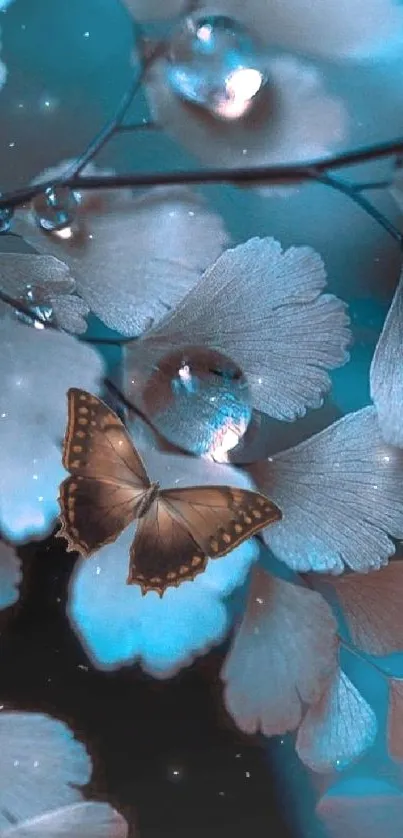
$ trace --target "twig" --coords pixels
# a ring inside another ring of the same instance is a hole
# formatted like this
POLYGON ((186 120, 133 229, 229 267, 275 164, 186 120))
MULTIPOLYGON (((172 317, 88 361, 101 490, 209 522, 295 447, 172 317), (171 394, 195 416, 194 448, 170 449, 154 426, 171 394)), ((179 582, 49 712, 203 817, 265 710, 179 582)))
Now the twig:
POLYGON ((117 175, 65 176, 8 193, 3 193, 0 197, 0 209, 17 207, 30 201, 38 194, 53 186, 67 186, 73 189, 90 190, 98 190, 165 185, 208 184, 210 183, 251 184, 307 181, 318 180, 318 175, 339 168, 393 156, 403 152, 403 139, 400 138, 392 141, 342 153, 331 158, 304 163, 284 164, 273 166, 261 166, 241 168, 208 168, 184 171, 140 173, 132 173, 117 175))

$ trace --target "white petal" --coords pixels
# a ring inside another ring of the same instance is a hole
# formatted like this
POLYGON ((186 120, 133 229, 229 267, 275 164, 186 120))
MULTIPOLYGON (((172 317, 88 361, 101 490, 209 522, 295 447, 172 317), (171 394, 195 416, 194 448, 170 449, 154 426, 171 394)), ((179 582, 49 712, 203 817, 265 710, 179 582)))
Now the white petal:
POLYGON ((386 444, 381 437, 375 409, 370 406, 356 413, 350 414, 304 442, 257 465, 252 469, 257 485, 282 509, 283 519, 264 532, 265 541, 279 558, 295 570, 341 573, 346 565, 358 572, 365 572, 382 567, 396 550, 392 539, 403 539, 403 452, 386 444))
MULTIPOLYGON (((395 652, 401 652, 403 648, 403 562, 395 561, 375 573, 369 573, 365 575, 344 574, 336 578, 327 578, 323 587, 324 593, 328 587, 335 592, 342 611, 343 620, 347 625, 352 643, 369 655, 385 656, 395 652)), ((318 590, 322 590, 321 578, 318 590)))
POLYGON ((161 19, 166 19, 178 15, 182 12, 185 12, 189 5, 188 0, 164 0, 163 4, 160 0, 123 0, 129 11, 138 22, 143 22, 161 19))
MULTIPOLYGON (((0 256, 0 289, 15 299, 20 299, 30 308, 37 306, 50 306, 53 311, 55 323, 63 329, 75 333, 86 331, 86 323, 83 318, 89 313, 88 305, 78 297, 72 295, 75 290, 75 281, 71 276, 68 266, 53 256, 44 256, 35 254, 5 253, 0 256), (29 288, 32 295, 32 301, 25 296, 29 288)), ((0 312, 10 316, 11 307, 0 300, 0 312)))
POLYGON ((402 414, 403 394, 403 279, 401 278, 388 312, 382 332, 375 350, 371 366, 370 375, 371 396, 376 407, 382 434, 386 442, 403 448, 403 418, 402 414))
POLYGON ((255 114, 253 111, 241 120, 226 123, 217 119, 200 109, 191 108, 172 91, 167 82, 164 60, 157 61, 149 71, 146 88, 149 101, 154 117, 171 136, 208 164, 227 167, 310 160, 328 156, 345 139, 348 132, 348 116, 344 103, 326 92, 321 74, 313 66, 289 56, 272 58, 266 62, 271 85, 255 114))
POLYGON ((205 201, 196 193, 185 187, 157 188, 135 197, 127 190, 117 196, 104 193, 98 202, 94 199, 84 204, 81 219, 81 231, 67 239, 43 234, 27 215, 20 216, 16 229, 39 251, 52 254, 64 260, 69 266, 76 279, 78 291, 94 313, 109 327, 127 336, 135 336, 161 318, 172 305, 176 304, 197 281, 208 264, 221 253, 229 239, 221 218, 207 207, 205 201))
POLYGON ((268 736, 296 729, 301 721, 304 705, 317 701, 322 693, 328 679, 337 666, 336 622, 326 601, 317 593, 271 576, 260 569, 254 569, 246 613, 236 634, 222 672, 222 678, 226 682, 225 701, 228 710, 243 731, 253 733, 260 730, 268 736))
POLYGON ((21 569, 21 563, 13 548, 9 546, 0 540, 0 610, 8 607, 15 603, 19 597, 19 592, 18 588, 22 578, 21 569))
MULTIPOLYGON (((71 621, 94 664, 102 669, 114 669, 139 660, 145 670, 158 677, 167 678, 223 639, 229 628, 229 619, 223 599, 244 582, 248 571, 259 552, 257 544, 252 538, 221 559, 208 562, 207 569, 192 582, 183 583, 179 588, 169 588, 161 599, 154 592, 142 597, 139 587, 126 585, 130 546, 134 532, 130 527, 116 542, 101 549, 96 555, 77 564, 74 571, 70 589, 68 612, 71 621)), ((159 481, 162 487, 216 484, 250 486, 247 476, 232 467, 215 464, 211 461, 162 453, 149 448, 140 430, 142 423, 136 423, 140 428, 133 436, 143 455, 151 479, 159 481)))
POLYGON ((320 407, 323 396, 331 386, 326 370, 342 365, 347 359, 345 348, 350 336, 344 304, 332 296, 321 294, 327 280, 321 257, 309 247, 291 248, 283 253, 279 243, 271 238, 253 238, 244 244, 225 252, 212 266, 174 312, 139 342, 128 347, 126 358, 126 395, 138 404, 138 381, 146 377, 160 360, 175 348, 189 345, 189 341, 196 347, 204 346, 221 352, 237 364, 245 375, 250 389, 253 406, 276 418, 290 421, 305 414, 307 407, 320 407))
POLYGON ((316 813, 326 830, 327 838, 374 838, 378 838, 382 835, 387 835, 387 838, 401 838, 403 818, 403 795, 401 790, 383 781, 365 777, 360 778, 360 789, 356 792, 357 780, 353 779, 339 783, 331 788, 319 801, 316 808, 316 813))
POLYGON ((71 731, 65 724, 42 714, 11 712, 1 712, 0 717, 0 828, 40 815, 51 809, 79 801, 81 797, 79 789, 72 786, 82 786, 89 782, 91 771, 91 763, 83 745, 75 740, 71 731))
POLYGON ((362 756, 365 751, 373 745, 377 731, 377 721, 373 711, 343 671, 339 669, 318 703, 310 707, 299 729, 296 746, 298 754, 302 761, 314 771, 324 773, 340 768, 344 768, 352 762, 362 756))
POLYGON ((126 838, 128 831, 127 823, 122 816, 106 803, 100 803, 86 802, 64 807, 24 822, 20 825, 6 830, 2 834, 3 838, 126 838))
POLYGON ((259 0, 251 0, 246 4, 241 0, 214 0, 214 2, 204 2, 206 9, 215 13, 226 12, 251 28, 267 44, 281 47, 334 59, 345 58, 373 58, 375 53, 388 50, 393 46, 403 43, 403 31, 402 10, 396 0, 341 0, 336 4, 331 0, 272 0, 264 4, 259 0))
POLYGON ((229 628, 229 619, 223 598, 244 581, 247 571, 257 554, 255 546, 250 540, 217 562, 209 562, 207 570, 192 582, 185 582, 178 588, 169 588, 161 599, 154 591, 143 597, 138 587, 126 585, 129 551, 133 535, 131 531, 123 533, 114 544, 101 549, 95 556, 76 564, 71 583, 68 608, 68 615, 88 654, 95 666, 103 670, 114 669, 139 661, 145 670, 156 677, 169 678, 184 666, 189 665, 196 656, 204 653, 223 640, 229 628))
POLYGON ((59 484, 64 475, 61 463, 61 443, 65 429, 67 414, 66 392, 72 385, 98 393, 103 368, 102 361, 93 349, 78 342, 67 334, 23 326, 8 319, 0 320, 0 341, 2 350, 0 358, 0 375, 2 383, 0 398, 0 529, 7 539, 18 542, 46 535, 54 524, 58 511, 57 497, 59 484))

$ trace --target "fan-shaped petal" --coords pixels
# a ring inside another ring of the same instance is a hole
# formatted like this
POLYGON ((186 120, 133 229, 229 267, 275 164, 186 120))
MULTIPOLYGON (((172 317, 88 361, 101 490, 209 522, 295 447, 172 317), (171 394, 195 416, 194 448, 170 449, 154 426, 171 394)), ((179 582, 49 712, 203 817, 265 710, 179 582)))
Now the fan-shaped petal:
POLYGON ((128 346, 126 357, 126 395, 134 402, 141 400, 138 385, 159 362, 176 348, 192 344, 196 347, 207 347, 222 353, 237 364, 246 377, 254 407, 278 419, 290 421, 305 414, 307 407, 320 407, 324 393, 331 387, 327 370, 341 365, 347 360, 346 348, 350 335, 344 304, 333 296, 321 294, 326 284, 325 270, 320 256, 309 247, 291 248, 283 252, 279 243, 271 238, 252 238, 244 244, 225 252, 205 273, 200 281, 171 314, 140 341, 128 346))
MULTIPOLYGON (((77 296, 72 296, 75 289, 75 281, 71 276, 68 266, 55 257, 35 254, 9 253, 2 253, 0 259, 0 291, 5 292, 8 296, 20 301, 36 313, 40 319, 51 319, 57 325, 69 332, 78 333, 85 332, 87 325, 84 318, 89 312, 87 304, 77 296)), ((0 314, 8 315, 12 309, 0 300, 0 314)))
POLYGON ((355 788, 357 784, 352 780, 340 783, 332 787, 319 801, 316 808, 316 813, 326 829, 326 835, 330 838, 351 838, 378 838, 383 834, 387 834, 388 838, 401 838, 401 827, 403 820, 403 795, 401 790, 383 781, 363 777, 360 784, 366 790, 358 793, 355 788))
POLYGON ((376 572, 364 575, 345 574, 337 578, 326 580, 324 591, 328 586, 336 592, 353 643, 367 654, 383 656, 403 650, 403 563, 396 561, 376 572))
POLYGON ((264 532, 265 541, 279 558, 295 570, 341 573, 346 565, 355 571, 364 572, 384 566, 395 551, 394 539, 403 539, 403 452, 386 444, 382 438, 375 408, 369 407, 343 418, 299 445, 254 466, 251 470, 257 484, 282 510, 283 519, 264 532))
POLYGON ((317 701, 337 664, 336 622, 329 607, 323 598, 315 592, 271 576, 259 568, 254 568, 247 609, 223 668, 222 677, 226 684, 225 695, 226 707, 240 728, 249 734, 260 730, 267 735, 279 734, 297 728, 303 715, 303 707, 317 701))
POLYGON ((403 279, 401 278, 392 301, 382 332, 375 350, 371 366, 370 375, 371 396, 376 407, 382 434, 386 442, 403 448, 403 419, 402 414, 403 392, 403 279))
POLYGON ((3 838, 126 838, 128 831, 127 823, 122 816, 106 803, 100 803, 86 802, 64 807, 24 822, 21 825, 2 831, 3 838))
MULTIPOLYGON (((197 281, 208 264, 221 253, 229 238, 219 215, 210 210, 200 195, 186 187, 157 187, 144 194, 134 194, 127 189, 115 194, 102 191, 98 196, 91 193, 83 200, 76 225, 71 228, 71 235, 65 237, 45 235, 28 213, 19 214, 15 229, 41 253, 52 254, 67 263, 75 278, 78 292, 93 312, 108 326, 126 336, 136 336, 162 317, 171 306, 176 304, 197 281)), ((63 163, 63 172, 68 164, 63 163)))
POLYGON ((0 341, 1 345, 0 374, 2 385, 0 399, 0 530, 9 541, 19 542, 46 535, 52 527, 58 513, 57 497, 59 485, 64 473, 61 464, 61 447, 66 421, 66 392, 71 385, 95 392, 99 391, 103 366, 100 358, 92 348, 79 343, 67 334, 46 329, 40 330, 18 324, 8 318, 0 321, 0 341))
POLYGON ((74 739, 70 729, 63 723, 43 714, 11 712, 1 712, 0 717, 0 829, 43 814, 52 809, 80 801, 82 795, 77 787, 85 785, 89 781, 91 772, 91 763, 84 747, 74 739))
POLYGON ((336 768, 344 768, 359 757, 373 745, 377 731, 377 721, 374 712, 343 671, 338 669, 317 704, 310 707, 299 729, 296 745, 297 752, 302 761, 314 771, 322 773, 330 772, 336 768))

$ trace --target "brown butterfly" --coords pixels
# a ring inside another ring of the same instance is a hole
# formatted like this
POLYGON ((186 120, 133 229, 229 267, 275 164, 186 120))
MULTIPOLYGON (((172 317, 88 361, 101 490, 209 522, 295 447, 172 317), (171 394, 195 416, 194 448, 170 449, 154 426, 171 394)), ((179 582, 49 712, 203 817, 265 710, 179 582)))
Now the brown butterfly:
POLYGON ((98 398, 82 390, 73 388, 68 391, 68 424, 64 441, 63 466, 72 474, 60 485, 61 529, 57 535, 67 539, 69 550, 75 550, 87 557, 105 544, 112 543, 133 519, 140 519, 130 553, 128 584, 140 584, 143 594, 153 589, 162 595, 166 588, 194 578, 205 569, 208 559, 221 557, 258 531, 281 518, 281 511, 263 495, 251 491, 223 486, 207 486, 162 490, 157 483, 151 483, 141 460, 120 418, 98 398))

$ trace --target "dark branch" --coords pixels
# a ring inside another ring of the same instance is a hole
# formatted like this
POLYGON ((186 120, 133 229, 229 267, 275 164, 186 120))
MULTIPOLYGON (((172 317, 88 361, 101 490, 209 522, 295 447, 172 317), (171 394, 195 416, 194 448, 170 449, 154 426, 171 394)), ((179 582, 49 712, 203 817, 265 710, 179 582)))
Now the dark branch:
POLYGON ((78 190, 87 190, 147 187, 159 185, 204 184, 213 183, 252 184, 307 181, 318 180, 318 175, 332 170, 370 161, 389 157, 403 153, 403 139, 399 139, 347 152, 322 160, 303 163, 230 169, 226 168, 215 169, 211 168, 185 171, 159 172, 96 176, 62 176, 57 179, 33 185, 11 193, 3 193, 0 198, 0 209, 15 207, 30 201, 38 194, 53 186, 62 185, 78 190))

